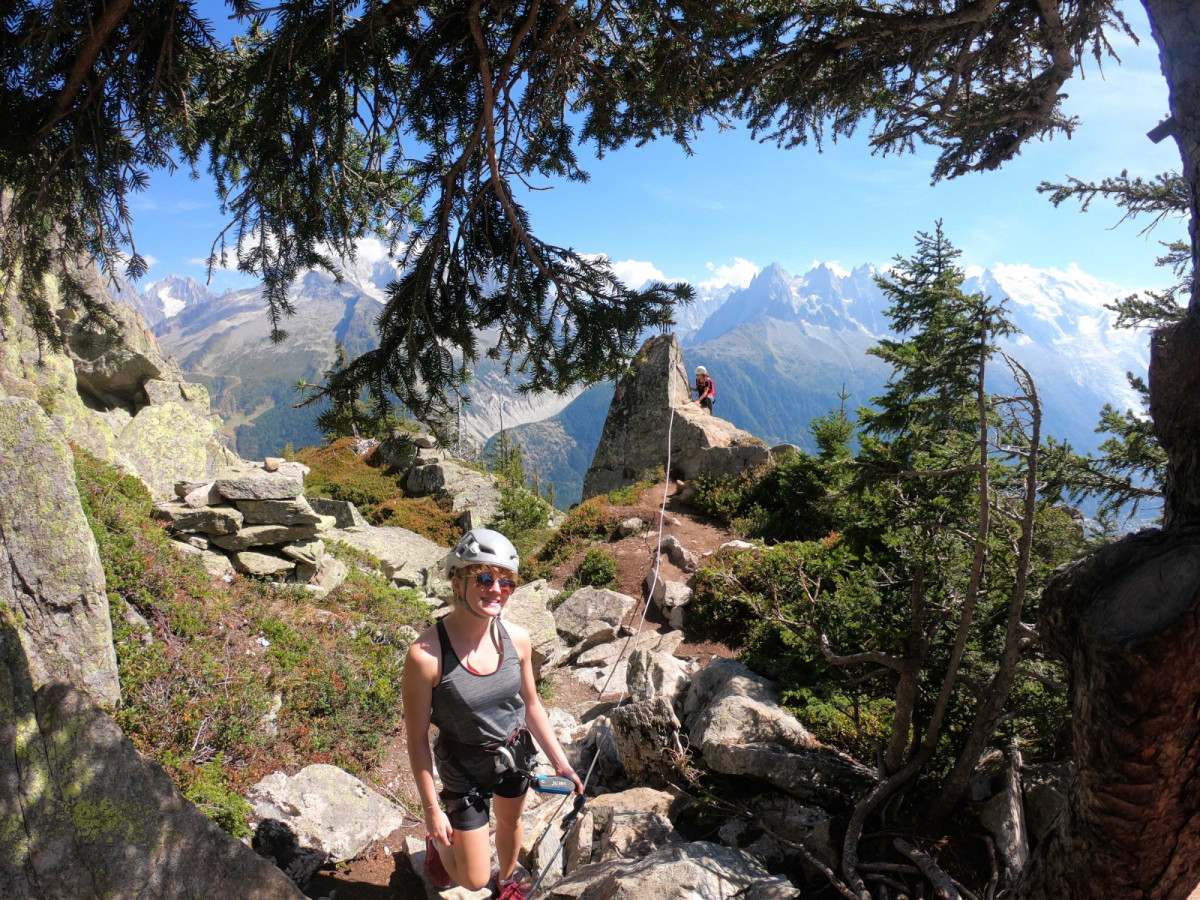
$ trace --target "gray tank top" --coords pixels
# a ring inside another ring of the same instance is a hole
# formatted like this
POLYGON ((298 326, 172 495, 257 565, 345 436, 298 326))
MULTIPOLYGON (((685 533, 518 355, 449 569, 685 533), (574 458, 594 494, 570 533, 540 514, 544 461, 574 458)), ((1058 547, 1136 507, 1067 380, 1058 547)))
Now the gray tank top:
POLYGON ((441 679, 432 692, 431 722, 439 728, 439 733, 462 743, 480 745, 503 741, 517 728, 525 724, 525 704, 520 694, 522 679, 520 660, 509 635, 502 622, 495 620, 501 640, 500 663, 495 673, 484 675, 474 674, 462 664, 454 650, 443 623, 439 620, 437 627, 441 649, 441 679))

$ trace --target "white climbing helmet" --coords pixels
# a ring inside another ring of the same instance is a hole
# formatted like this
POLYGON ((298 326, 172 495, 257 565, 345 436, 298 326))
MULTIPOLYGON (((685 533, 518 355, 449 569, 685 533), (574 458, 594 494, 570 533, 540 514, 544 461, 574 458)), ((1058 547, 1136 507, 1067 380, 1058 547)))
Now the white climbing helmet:
POLYGON ((519 555, 513 544, 502 534, 491 529, 478 528, 468 531, 442 561, 442 567, 445 574, 450 577, 457 568, 472 565, 491 565, 517 572, 519 565, 519 555))
POLYGON ((707 369, 702 365, 696 367, 695 372, 696 375, 707 375, 707 369))

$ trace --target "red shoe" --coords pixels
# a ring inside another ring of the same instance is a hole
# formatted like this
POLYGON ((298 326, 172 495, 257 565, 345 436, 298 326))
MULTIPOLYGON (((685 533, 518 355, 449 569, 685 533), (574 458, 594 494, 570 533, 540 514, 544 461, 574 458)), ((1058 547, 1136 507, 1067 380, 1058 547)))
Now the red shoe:
POLYGON ((497 877, 498 894, 496 895, 499 900, 527 900, 528 895, 526 887, 521 881, 515 880, 501 884, 497 877))
POLYGON ((426 844, 426 855, 424 863, 424 874, 426 879, 436 890, 443 891, 454 887, 455 883, 447 871, 437 851, 432 837, 427 835, 426 844))

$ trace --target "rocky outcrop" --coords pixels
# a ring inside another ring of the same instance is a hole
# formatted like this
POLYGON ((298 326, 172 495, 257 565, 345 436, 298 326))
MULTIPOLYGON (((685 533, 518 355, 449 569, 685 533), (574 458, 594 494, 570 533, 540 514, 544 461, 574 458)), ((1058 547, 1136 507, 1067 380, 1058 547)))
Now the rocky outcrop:
POLYGON ((681 350, 673 334, 651 337, 640 350, 631 371, 619 381, 604 425, 602 436, 584 480, 582 496, 586 499, 632 484, 667 465, 668 423, 675 412, 670 430, 671 476, 689 480, 701 475, 713 477, 744 471, 769 461, 770 452, 757 438, 691 404, 681 350))
POLYGON ((451 595, 450 583, 441 576, 440 564, 448 549, 422 536, 403 528, 391 526, 365 528, 335 529, 329 532, 328 540, 341 542, 374 556, 381 562, 383 574, 398 586, 422 589, 427 595, 445 598, 451 595))
POLYGON ((667 900, 690 900, 696 896, 716 900, 783 900, 800 897, 800 892, 783 875, 771 876, 761 862, 745 852, 706 842, 667 845, 639 859, 618 859, 588 865, 554 885, 548 896, 556 900, 632 900, 651 897, 667 900))
MULTIPOLYGON (((48 352, 22 320, 23 309, 19 303, 9 307, 15 317, 0 343, 0 396, 19 396, 37 402, 61 434, 76 445, 144 480, 156 500, 170 497, 173 483, 185 479, 202 480, 237 458, 222 444, 220 420, 210 411, 208 391, 201 385, 185 382, 176 363, 164 354, 136 311, 122 303, 109 301, 104 281, 93 271, 90 275, 94 297, 103 301, 119 327, 119 338, 108 335, 69 311, 59 311, 59 324, 66 341, 65 353, 48 352)), ((51 309, 58 309, 58 302, 50 296, 51 309)))
POLYGON ((691 746, 708 769, 728 775, 747 776, 772 785, 804 801, 837 806, 851 804, 876 782, 876 774, 850 757, 820 744, 803 725, 780 706, 772 684, 737 661, 716 658, 693 677, 684 706, 684 720, 691 746))
POLYGON ((0 611, 0 896, 10 900, 48 900, 52 898, 127 900, 150 897, 172 900, 213 897, 265 900, 302 900, 303 896, 279 870, 220 829, 178 793, 165 772, 139 754, 117 726, 83 693, 60 681, 35 690, 23 650, 12 627, 0 611))
POLYGON ((17 397, 0 398, 0 505, 0 616, 9 611, 21 640, 35 685, 61 679, 73 682, 101 703, 117 703, 120 695, 103 566, 76 490, 73 459, 65 441, 34 402, 17 397))

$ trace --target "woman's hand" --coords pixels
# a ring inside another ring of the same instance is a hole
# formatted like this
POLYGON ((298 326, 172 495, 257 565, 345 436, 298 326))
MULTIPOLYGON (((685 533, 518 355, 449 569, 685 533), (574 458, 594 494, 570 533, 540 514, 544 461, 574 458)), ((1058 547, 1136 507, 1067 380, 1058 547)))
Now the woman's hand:
POLYGON ((439 843, 448 846, 453 845, 453 829, 445 812, 439 807, 430 807, 425 809, 425 828, 427 833, 439 843))
POLYGON ((575 794, 583 794, 584 790, 584 786, 577 774, 569 764, 564 763, 555 767, 555 773, 556 775, 568 778, 575 783, 575 794))

